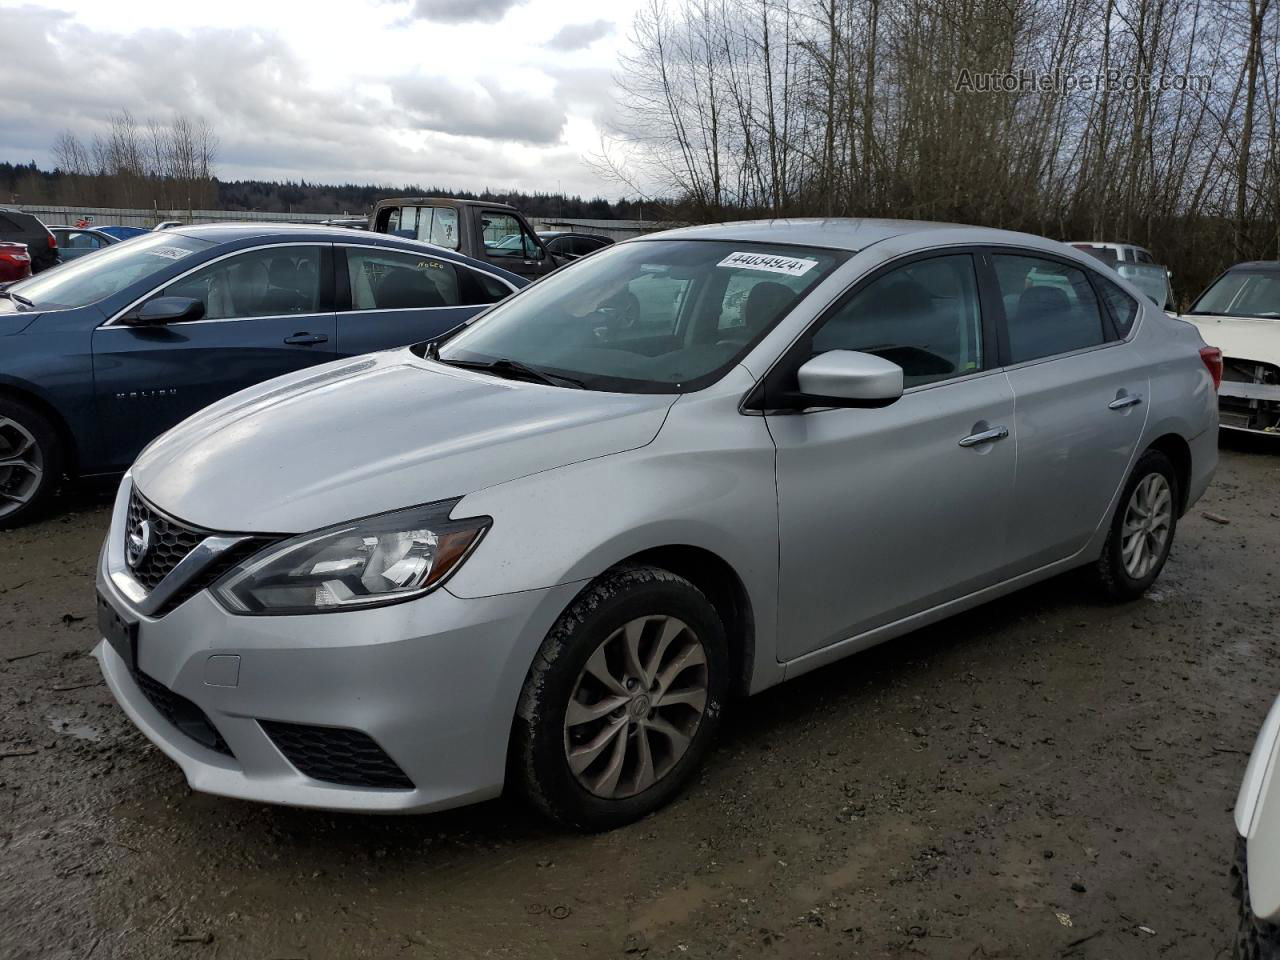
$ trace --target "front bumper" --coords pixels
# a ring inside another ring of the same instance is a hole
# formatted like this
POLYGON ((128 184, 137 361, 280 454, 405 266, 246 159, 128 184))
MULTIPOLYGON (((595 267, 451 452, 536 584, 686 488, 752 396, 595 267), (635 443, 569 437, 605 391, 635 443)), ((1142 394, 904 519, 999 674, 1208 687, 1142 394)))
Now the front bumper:
MULTIPOLYGON (((204 590, 161 618, 141 616, 108 575, 105 550, 98 569, 97 588, 115 607, 138 617, 137 670, 200 709, 230 752, 211 748, 179 729, 148 697, 118 651, 104 641, 94 651, 112 694, 143 733, 181 767, 192 789, 219 795, 282 804, 339 810, 410 812, 440 809, 497 796, 503 785, 509 736, 520 690, 541 640, 581 586, 577 584, 473 600, 459 599, 442 588, 418 600, 366 610, 305 616, 255 617, 230 615, 204 590), (264 729, 262 721, 358 731, 373 740, 413 783, 404 789, 341 785, 308 777, 291 762, 264 729)), ((113 521, 112 536, 120 536, 121 527, 113 521)))
POLYGON ((1255 382, 1224 380, 1219 387, 1220 409, 1220 427, 1224 429, 1280 437, 1280 385, 1255 382))

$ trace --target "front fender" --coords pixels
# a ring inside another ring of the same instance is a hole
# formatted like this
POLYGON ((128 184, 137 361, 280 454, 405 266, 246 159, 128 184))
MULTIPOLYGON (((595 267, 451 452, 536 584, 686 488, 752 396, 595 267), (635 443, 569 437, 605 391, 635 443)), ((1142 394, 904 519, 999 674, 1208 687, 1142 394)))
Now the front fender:
POLYGON ((450 580, 447 588, 458 596, 472 598, 588 581, 631 556, 660 547, 694 546, 715 554, 734 570, 748 594, 755 625, 757 671, 775 662, 778 522, 773 445, 763 418, 738 414, 737 403, 753 382, 742 368, 729 389, 682 397, 672 408, 656 439, 644 447, 551 470, 497 485, 464 497, 455 510, 454 516, 488 515, 494 523, 473 555, 450 580))

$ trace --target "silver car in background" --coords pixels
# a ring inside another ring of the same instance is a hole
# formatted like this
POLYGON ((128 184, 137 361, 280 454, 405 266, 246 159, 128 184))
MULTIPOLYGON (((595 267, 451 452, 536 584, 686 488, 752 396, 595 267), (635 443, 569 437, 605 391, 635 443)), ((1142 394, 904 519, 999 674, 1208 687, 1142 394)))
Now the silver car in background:
POLYGON ((201 412, 151 444, 121 485, 98 573, 101 669, 123 709, 201 791, 271 802, 347 810, 424 812, 497 796, 509 775, 544 813, 578 828, 605 829, 652 812, 688 782, 709 748, 727 696, 749 694, 1071 568, 1091 566, 1112 598, 1136 598, 1159 576, 1181 515, 1204 492, 1216 464, 1218 356, 1191 325, 1172 319, 1081 251, 1031 235, 917 222, 801 219, 688 228, 616 244, 527 288, 442 341, 313 368, 242 392, 201 412))

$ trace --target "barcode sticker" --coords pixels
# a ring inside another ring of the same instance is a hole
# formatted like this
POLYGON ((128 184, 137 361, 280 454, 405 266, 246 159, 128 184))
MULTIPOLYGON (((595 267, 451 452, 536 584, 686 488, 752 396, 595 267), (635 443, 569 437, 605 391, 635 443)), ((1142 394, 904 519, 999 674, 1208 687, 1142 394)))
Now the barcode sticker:
POLYGON ((817 260, 747 252, 733 252, 716 265, 725 268, 743 268, 800 277, 819 264, 817 260))

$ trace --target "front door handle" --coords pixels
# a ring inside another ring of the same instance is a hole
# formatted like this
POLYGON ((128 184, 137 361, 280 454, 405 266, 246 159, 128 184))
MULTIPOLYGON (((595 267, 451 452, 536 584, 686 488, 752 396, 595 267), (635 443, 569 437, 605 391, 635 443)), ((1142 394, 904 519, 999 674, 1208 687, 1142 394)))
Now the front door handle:
POLYGON ((324 335, 300 332, 284 339, 284 344, 297 345, 313 345, 327 343, 328 337, 324 335))
POLYGON ((1109 410, 1120 410, 1143 402, 1141 396, 1130 394, 1121 394, 1108 404, 1109 410))
POLYGON ((1010 435, 1007 426, 997 426, 968 436, 958 442, 961 447, 971 447, 1004 439, 1010 435))

